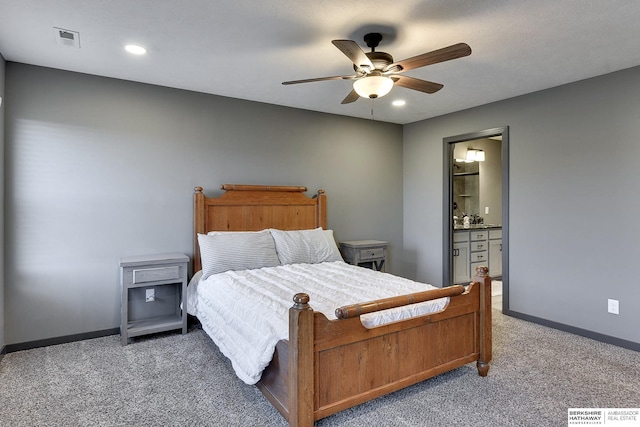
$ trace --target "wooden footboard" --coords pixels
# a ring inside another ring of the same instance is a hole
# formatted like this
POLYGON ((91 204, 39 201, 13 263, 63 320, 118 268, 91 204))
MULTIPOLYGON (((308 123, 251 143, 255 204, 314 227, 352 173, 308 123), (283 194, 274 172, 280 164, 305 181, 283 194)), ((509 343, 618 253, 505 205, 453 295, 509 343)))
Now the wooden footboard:
POLYGON ((481 376, 487 376, 492 352, 491 319, 491 279, 487 276, 487 267, 478 267, 473 283, 464 289, 460 287, 446 288, 341 308, 339 316, 345 318, 330 321, 323 314, 312 311, 307 294, 296 294, 290 313, 289 340, 278 343, 273 361, 264 372, 258 387, 287 420, 291 426, 313 426, 314 421, 388 393, 395 391, 474 361, 481 376), (444 297, 451 297, 448 306, 442 311, 368 329, 362 325, 358 314, 444 297))

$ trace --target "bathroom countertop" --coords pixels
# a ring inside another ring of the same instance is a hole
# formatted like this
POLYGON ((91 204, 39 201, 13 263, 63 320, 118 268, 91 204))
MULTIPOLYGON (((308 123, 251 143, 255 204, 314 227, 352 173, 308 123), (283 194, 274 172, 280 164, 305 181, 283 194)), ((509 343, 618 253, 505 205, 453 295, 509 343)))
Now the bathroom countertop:
POLYGON ((501 225, 489 224, 488 225, 482 224, 471 224, 469 228, 465 228, 462 226, 456 226, 454 227, 454 231, 465 231, 483 229, 499 229, 503 227, 501 225))

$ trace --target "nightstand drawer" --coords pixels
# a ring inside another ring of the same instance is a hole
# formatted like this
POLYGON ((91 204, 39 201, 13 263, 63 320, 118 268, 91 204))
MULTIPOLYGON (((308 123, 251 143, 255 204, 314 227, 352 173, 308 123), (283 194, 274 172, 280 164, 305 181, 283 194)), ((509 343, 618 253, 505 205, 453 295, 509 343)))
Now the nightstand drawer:
POLYGON ((145 283, 147 282, 178 279, 180 278, 180 270, 179 266, 171 266, 169 267, 148 268, 142 269, 137 269, 133 270, 133 284, 145 283))
POLYGON ((366 248, 360 250, 360 260, 363 261, 382 258, 385 256, 385 248, 366 248))

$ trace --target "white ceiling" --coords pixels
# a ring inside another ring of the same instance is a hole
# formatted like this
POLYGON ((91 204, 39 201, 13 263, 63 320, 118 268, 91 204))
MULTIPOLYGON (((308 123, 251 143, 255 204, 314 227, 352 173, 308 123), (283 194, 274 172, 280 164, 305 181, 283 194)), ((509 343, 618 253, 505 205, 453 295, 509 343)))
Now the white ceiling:
POLYGON ((323 112, 365 118, 377 120, 404 124, 619 70, 640 65, 640 3, 636 0, 337 0, 85 0, 0 0, 0 51, 6 60, 323 112), (354 73, 351 62, 330 41, 334 39, 353 39, 368 51, 361 37, 372 30, 385 36, 377 50, 390 53, 396 61, 460 42, 468 43, 473 50, 470 56, 405 72, 410 76, 444 84, 444 89, 430 95, 396 86, 389 95, 373 101, 362 99, 349 105, 339 104, 352 88, 349 80, 315 82, 283 87, 283 81, 354 73), (56 44, 54 26, 80 33, 80 50, 56 44), (127 42, 141 44, 149 50, 144 57, 134 57, 122 49, 127 42), (393 99, 405 99, 407 104, 401 108, 391 106, 393 99))

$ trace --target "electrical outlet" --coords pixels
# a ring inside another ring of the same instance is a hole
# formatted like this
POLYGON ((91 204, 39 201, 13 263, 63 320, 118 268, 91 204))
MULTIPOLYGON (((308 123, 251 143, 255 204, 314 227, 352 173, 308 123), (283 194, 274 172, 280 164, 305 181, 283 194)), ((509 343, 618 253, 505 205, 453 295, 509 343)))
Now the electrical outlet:
POLYGON ((619 315, 619 301, 617 300, 612 299, 608 299, 608 313, 619 315))
POLYGON ((151 288, 147 288, 149 289, 145 289, 145 301, 148 302, 154 302, 155 300, 155 289, 151 288))
POLYGON ((484 213, 487 214, 489 214, 489 207, 487 206, 486 205, 484 213))

